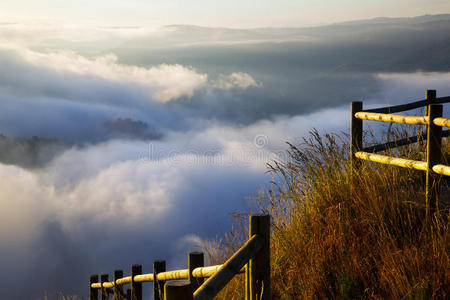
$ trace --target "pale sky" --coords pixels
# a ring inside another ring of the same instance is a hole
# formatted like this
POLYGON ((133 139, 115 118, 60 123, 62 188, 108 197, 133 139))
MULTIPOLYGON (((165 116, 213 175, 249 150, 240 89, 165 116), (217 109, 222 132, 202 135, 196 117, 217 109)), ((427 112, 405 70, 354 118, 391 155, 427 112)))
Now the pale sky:
POLYGON ((190 24, 206 26, 247 28, 252 27, 270 27, 316 25, 350 20, 365 19, 383 16, 388 17, 403 17, 430 14, 450 13, 450 0, 295 0, 229 0, 225 1, 191 0, 79 0, 0 0, 0 22, 58 22, 75 24, 155 26, 170 24, 190 24))

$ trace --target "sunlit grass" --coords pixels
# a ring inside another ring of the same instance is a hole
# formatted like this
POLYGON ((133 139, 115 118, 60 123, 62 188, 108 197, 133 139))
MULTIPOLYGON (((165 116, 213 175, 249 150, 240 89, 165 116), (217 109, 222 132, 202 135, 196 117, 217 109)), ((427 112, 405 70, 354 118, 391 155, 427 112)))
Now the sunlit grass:
MULTIPOLYGON (((271 265, 272 299, 443 299, 450 296, 450 270, 449 253, 450 249, 448 187, 446 181, 439 212, 429 219, 425 219, 425 185, 423 172, 362 161, 359 170, 353 170, 357 184, 352 198, 350 195, 350 163, 347 139, 334 135, 321 136, 317 132, 313 132, 300 146, 289 145, 290 160, 286 162, 273 162, 270 167, 277 183, 272 190, 257 198, 260 210, 268 211, 272 216, 271 265)), ((205 247, 213 262, 221 263, 246 237, 246 224, 239 225, 222 240, 205 247)), ((244 284, 242 280, 234 280, 221 294, 221 299, 242 299, 244 284)), ((404 146, 392 153, 414 159, 424 159, 423 145, 404 146)), ((445 158, 449 157, 449 144, 446 140, 444 146, 445 158)))

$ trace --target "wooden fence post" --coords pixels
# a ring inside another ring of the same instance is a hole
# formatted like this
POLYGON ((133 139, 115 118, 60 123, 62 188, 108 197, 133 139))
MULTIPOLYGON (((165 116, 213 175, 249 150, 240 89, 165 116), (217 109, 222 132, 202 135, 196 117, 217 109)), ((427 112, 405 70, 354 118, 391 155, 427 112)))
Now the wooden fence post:
POLYGON ((249 238, 256 234, 262 237, 265 242, 254 258, 250 259, 249 264, 249 286, 248 288, 250 296, 249 300, 266 300, 270 299, 270 222, 270 215, 251 215, 249 225, 249 238))
POLYGON ((249 264, 248 262, 245 266, 245 270, 244 279, 245 288, 244 293, 245 293, 244 297, 245 300, 249 300, 250 298, 250 271, 249 264))
POLYGON ((90 294, 89 299, 92 300, 98 300, 98 289, 92 288, 91 285, 98 282, 98 275, 96 274, 92 275, 91 274, 90 281, 90 294))
POLYGON ((436 99, 436 90, 426 90, 426 99, 428 103, 426 109, 426 115, 429 116, 430 112, 430 106, 435 103, 436 99))
POLYGON ((440 188, 440 180, 441 176, 433 172, 432 169, 433 166, 440 163, 442 154, 441 152, 442 136, 442 127, 436 125, 432 122, 435 118, 442 117, 443 110, 442 105, 430 105, 429 116, 429 122, 427 135, 427 162, 426 185, 426 212, 428 217, 430 208, 434 210, 438 211, 440 188))
POLYGON ((121 270, 115 270, 114 273, 114 295, 113 299, 116 300, 122 300, 123 298, 123 289, 122 285, 118 285, 116 284, 117 280, 123 277, 123 271, 121 270))
POLYGON ((355 172, 359 167, 361 163, 355 156, 355 152, 362 150, 363 125, 363 120, 356 118, 355 115, 358 112, 362 111, 363 107, 363 103, 360 101, 351 102, 351 125, 350 148, 350 196, 353 197, 356 183, 356 179, 355 172))
POLYGON ((101 300, 108 300, 109 298, 109 293, 107 288, 103 287, 103 283, 109 281, 109 275, 107 274, 102 274, 100 278, 101 278, 101 300))
POLYGON ((164 287, 164 300, 192 300, 193 298, 193 293, 191 283, 189 280, 178 280, 174 281, 171 281, 166 283, 164 287))
POLYGON ((165 281, 158 281, 157 278, 157 274, 166 271, 166 262, 163 260, 155 260, 153 263, 154 284, 153 287, 153 299, 156 300, 163 300, 164 298, 164 285, 165 281))
POLYGON ((140 282, 135 282, 134 280, 134 276, 143 274, 142 273, 142 265, 132 265, 131 270, 131 296, 132 300, 142 300, 142 283, 140 282))
MULTIPOLYGON (((429 116, 430 112, 430 106, 435 102, 436 96, 436 90, 426 90, 426 95, 425 100, 428 102, 425 111, 425 115, 428 116, 429 116)), ((422 178, 423 181, 427 182, 428 173, 421 173, 423 174, 421 178, 422 178)), ((428 133, 429 125, 426 125, 425 128, 425 135, 429 134, 428 133)), ((427 144, 427 139, 425 139, 425 146, 428 147, 427 144)), ((422 145, 420 142, 419 145, 422 145)), ((427 152, 427 147, 426 150, 427 152)), ((427 213, 428 215, 428 210, 427 213)))
POLYGON ((190 281, 192 288, 193 291, 197 290, 199 286, 203 285, 203 278, 197 278, 193 277, 192 273, 195 268, 202 267, 204 266, 204 257, 203 253, 199 252, 190 252, 188 258, 188 265, 189 275, 188 280, 190 281))

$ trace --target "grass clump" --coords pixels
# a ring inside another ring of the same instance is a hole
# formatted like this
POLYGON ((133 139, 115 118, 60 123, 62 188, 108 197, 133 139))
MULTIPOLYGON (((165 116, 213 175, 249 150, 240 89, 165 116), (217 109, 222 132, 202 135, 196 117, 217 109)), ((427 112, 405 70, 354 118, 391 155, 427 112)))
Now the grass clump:
MULTIPOLYGON (((450 246, 448 198, 448 186, 445 181, 439 210, 426 218, 424 172, 361 161, 359 169, 351 170, 347 138, 329 134, 322 136, 315 131, 299 146, 289 144, 289 161, 275 161, 269 167, 274 176, 276 184, 271 191, 264 192, 264 197, 258 197, 260 209, 270 212, 272 218, 271 265, 272 299, 444 299, 450 297, 450 273, 449 252, 450 246), (350 189, 352 171, 355 185, 351 196, 350 189)), ((221 241, 222 251, 209 252, 212 262, 222 262, 237 242, 245 239, 245 224, 221 241)), ((233 281, 221 294, 221 299, 243 299, 243 281, 233 281)), ((394 154, 413 159, 423 160, 422 144, 399 147, 394 154)), ((444 142, 445 157, 448 158, 448 142, 444 142)))

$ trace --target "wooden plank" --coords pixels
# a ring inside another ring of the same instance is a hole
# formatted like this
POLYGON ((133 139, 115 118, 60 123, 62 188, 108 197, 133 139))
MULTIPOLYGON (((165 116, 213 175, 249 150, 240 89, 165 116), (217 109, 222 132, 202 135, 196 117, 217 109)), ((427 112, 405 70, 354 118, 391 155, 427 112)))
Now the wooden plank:
POLYGON ((193 298, 193 294, 191 284, 192 283, 188 280, 176 280, 178 281, 167 282, 164 287, 164 300, 192 300, 193 298))
POLYGON ((249 300, 250 298, 250 286, 251 282, 250 277, 250 272, 249 263, 248 263, 243 267, 245 268, 244 281, 245 286, 244 291, 244 298, 245 300, 249 300))
POLYGON ((381 108, 370 109, 364 110, 364 112, 381 113, 394 113, 406 111, 422 107, 428 105, 428 101, 426 99, 404 104, 394 106, 390 106, 381 108))
POLYGON ((445 96, 447 97, 441 97, 435 98, 437 99, 433 102, 436 104, 442 104, 450 102, 450 96, 445 96))
MULTIPOLYGON (((90 294, 89 299, 92 300, 98 300, 98 288, 93 286, 94 284, 98 284, 98 279, 99 279, 97 274, 94 274, 90 276, 90 294)), ((100 285, 101 287, 101 284, 100 285)))
MULTIPOLYGON (((212 276, 224 265, 214 265, 212 266, 200 267, 196 268, 192 271, 193 277, 200 278, 207 278, 212 276)), ((172 271, 160 272, 162 273, 159 278, 170 280, 184 279, 188 279, 189 271, 188 269, 183 269, 181 270, 176 270, 172 271)), ((154 282, 154 273, 144 274, 135 276, 135 282, 154 282)), ((116 281, 118 285, 126 284, 127 283, 131 283, 131 276, 121 278, 116 281)), ((93 283, 92 286, 94 288, 99 288, 101 287, 100 283, 93 283)), ((244 266, 239 273, 245 273, 245 268, 244 266)))
POLYGON ((443 164, 438 164, 434 166, 433 167, 432 169, 435 173, 447 176, 450 176, 450 166, 442 165, 443 164))
MULTIPOLYGON (((390 149, 407 145, 426 140, 427 139, 427 135, 426 133, 424 134, 419 136, 415 136, 402 139, 395 141, 377 145, 372 146, 362 149, 362 151, 371 153, 378 152, 390 149)), ((442 137, 446 137, 450 136, 450 130, 444 130, 446 131, 442 131, 442 137)))
POLYGON ((108 287, 104 285, 106 284, 104 283, 109 283, 109 275, 107 274, 102 274, 100 277, 102 285, 101 292, 101 300, 108 300, 109 298, 108 287))
MULTIPOLYGON (((427 133, 428 137, 427 142, 427 161, 426 188, 426 192, 427 214, 428 215, 429 210, 438 211, 439 198, 440 192, 440 182, 441 176, 433 172, 432 167, 441 163, 442 127, 438 126, 432 121, 428 127, 428 131, 427 133)), ((442 117, 443 108, 442 105, 435 104, 430 106, 429 111, 429 116, 431 120, 442 117)))
MULTIPOLYGON (((351 131, 350 138, 350 195, 353 197, 355 189, 358 184, 356 180, 358 178, 355 175, 360 166, 360 161, 355 158, 355 152, 361 151, 362 147, 363 133, 363 121, 354 116, 363 109, 363 102, 351 102, 351 120, 350 129, 351 131)), ((246 280, 248 280, 250 275, 246 274, 246 280)), ((246 291, 247 297, 249 297, 249 291, 246 291)))
POLYGON ((129 283, 131 283, 132 279, 131 281, 131 276, 127 276, 117 280, 117 282, 116 280, 117 284, 121 284, 121 285, 129 283))
MULTIPOLYGON (((95 283, 91 284, 91 287, 94 288, 98 289, 102 287, 102 286, 108 288, 112 288, 115 286, 126 284, 132 282, 131 276, 127 276, 127 277, 120 278, 118 279, 114 282, 104 282, 103 284, 99 283, 95 283)), ((134 281, 137 282, 153 282, 154 280, 153 273, 148 273, 150 274, 145 274, 137 275, 134 277, 134 281)))
POLYGON ((364 152, 360 151, 355 154, 356 157, 360 159, 391 165, 408 168, 420 170, 425 171, 427 170, 427 163, 422 161, 418 161, 400 158, 397 158, 383 155, 364 152))
POLYGON ((195 300, 213 299, 217 294, 233 277, 235 275, 239 273, 241 269, 247 262, 250 258, 254 257, 259 250, 264 246, 264 240, 260 235, 255 235, 247 241, 222 267, 216 274, 207 280, 195 291, 194 296, 195 300))
POLYGON ((250 217, 249 236, 257 235, 262 237, 263 243, 261 248, 254 257, 250 259, 248 263, 249 269, 249 293, 250 297, 249 300, 269 300, 271 291, 270 290, 270 215, 251 215, 250 217))
MULTIPOLYGON (((431 90, 427 89, 426 92, 426 99, 428 103, 427 107, 426 108, 426 116, 429 116, 430 112, 430 105, 434 103, 436 100, 436 90, 431 90)), ((424 181, 426 182, 428 177, 429 172, 427 168, 427 172, 422 176, 421 176, 424 181)), ((427 134, 427 138, 428 136, 429 128, 429 124, 425 126, 425 131, 427 134)), ((427 140, 425 145, 427 146, 428 141, 427 140)), ((428 216, 428 207, 426 213, 428 216)), ((426 157, 427 153, 427 151, 425 154, 426 157)))
POLYGON ((427 134, 422 134, 424 135, 410 137, 382 144, 372 146, 364 148, 363 151, 371 153, 378 152, 398 147, 404 146, 418 142, 426 140, 427 134))
POLYGON ((224 265, 213 265, 215 266, 211 266, 195 268, 192 272, 192 275, 197 278, 207 278, 212 276, 224 265))
POLYGON ((142 282, 137 282, 134 280, 135 276, 143 274, 142 273, 142 265, 139 265, 135 264, 137 265, 132 265, 131 270, 131 280, 132 278, 131 285, 131 295, 133 300, 142 300, 142 282))
POLYGON ((123 277, 123 271, 121 270, 115 270, 114 273, 114 295, 113 299, 116 300, 122 300, 123 298, 123 288, 122 286, 117 284, 117 280, 123 277))
POLYGON ((436 90, 426 90, 426 96, 427 106, 426 115, 429 116, 430 105, 435 103, 436 99, 436 90))
MULTIPOLYGON (((154 282, 153 289, 153 300, 163 300, 164 298, 164 287, 165 281, 163 280, 157 280, 154 282)), ((155 260, 153 263, 153 267, 154 277, 156 277, 157 279, 159 273, 167 271, 166 270, 166 262, 163 260, 155 260)))
MULTIPOLYGON (((394 113, 406 111, 426 106, 430 103, 427 99, 422 99, 424 100, 421 100, 405 104, 398 105, 394 106, 390 106, 381 108, 370 109, 364 110, 364 112, 383 113, 394 113)), ((442 103, 446 103, 450 102, 450 96, 446 96, 448 97, 444 97, 436 98, 434 102, 432 103, 437 104, 442 103)))
POLYGON ((197 288, 203 284, 203 278, 201 277, 194 277, 193 274, 193 270, 198 267, 203 267, 204 265, 204 257, 203 253, 199 252, 192 252, 188 254, 188 266, 189 274, 188 280, 190 281, 191 285, 193 291, 197 290, 197 288))
POLYGON ((188 269, 180 269, 182 270, 177 270, 162 272, 157 275, 157 279, 160 280, 171 280, 184 279, 188 279, 189 273, 188 269))
POLYGON ((149 273, 147 274, 143 274, 135 276, 134 279, 135 282, 153 282, 154 280, 154 275, 153 273, 149 273))
POLYGON ((425 116, 415 116, 395 115, 391 114, 373 113, 363 112, 359 112, 355 114, 356 118, 363 120, 379 121, 386 122, 415 125, 427 125, 429 122, 429 117, 425 116))
POLYGON ((361 111, 363 106, 362 102, 351 102, 351 151, 353 154, 362 149, 362 140, 363 128, 363 124, 361 119, 356 118, 355 114, 356 115, 361 111))
POLYGON ((216 265, 212 266, 208 266, 206 267, 195 268, 192 273, 194 277, 199 278, 205 278, 213 276, 223 265, 216 265))
POLYGON ((436 126, 445 127, 450 127, 450 119, 448 118, 438 117, 433 120, 433 122, 436 126))
POLYGON ((102 285, 102 287, 107 288, 113 288, 114 286, 114 282, 103 282, 102 285))

